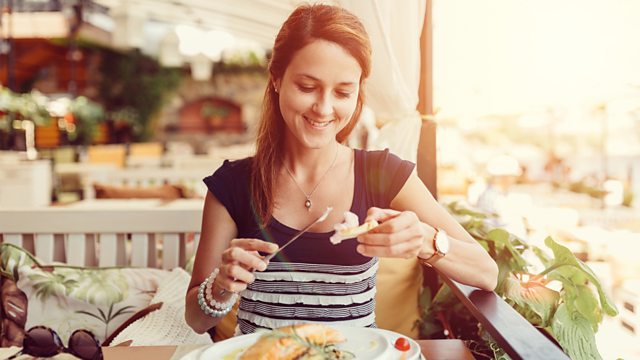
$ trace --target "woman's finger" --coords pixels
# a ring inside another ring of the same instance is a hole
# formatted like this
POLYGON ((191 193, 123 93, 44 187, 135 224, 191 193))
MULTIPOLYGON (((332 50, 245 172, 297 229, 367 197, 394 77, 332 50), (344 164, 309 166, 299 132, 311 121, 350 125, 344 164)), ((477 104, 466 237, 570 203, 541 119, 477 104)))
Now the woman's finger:
POLYGON ((232 246, 223 252, 222 257, 222 264, 238 264, 247 269, 263 271, 266 269, 267 263, 258 255, 254 253, 249 252, 243 248, 235 246, 232 246))
POLYGON ((424 236, 419 226, 408 226, 410 227, 405 227, 399 230, 395 230, 391 232, 384 232, 374 231, 358 236, 357 241, 363 245, 374 246, 390 246, 409 241, 413 239, 420 239, 424 236))
POLYGON ((418 238, 413 238, 413 239, 389 246, 383 246, 359 244, 357 247, 357 251, 364 256, 375 257, 411 258, 416 257, 422 248, 422 240, 418 238))
POLYGON ((215 280, 216 288, 221 289, 227 292, 231 292, 236 293, 240 292, 246 289, 249 283, 237 280, 230 277, 224 276, 220 276, 215 280))
POLYGON ((389 234, 399 232, 409 227, 416 226, 420 224, 418 217, 413 212, 405 211, 406 212, 399 213, 393 217, 382 223, 372 230, 371 233, 387 233, 389 234))
POLYGON ((274 243, 267 242, 259 239, 245 238, 241 238, 237 239, 233 239, 230 244, 231 247, 239 247, 244 249, 248 251, 255 251, 267 253, 272 253, 278 250, 278 245, 274 243))
POLYGON ((367 217, 365 218, 365 222, 369 221, 374 220, 378 222, 384 222, 400 214, 400 212, 395 210, 389 209, 383 209, 375 207, 370 207, 367 212, 367 217))

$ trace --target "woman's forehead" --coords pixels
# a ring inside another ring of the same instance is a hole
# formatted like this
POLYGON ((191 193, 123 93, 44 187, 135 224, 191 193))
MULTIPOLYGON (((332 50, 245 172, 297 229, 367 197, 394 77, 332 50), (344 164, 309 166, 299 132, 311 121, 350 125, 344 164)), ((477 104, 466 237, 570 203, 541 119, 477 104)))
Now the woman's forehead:
POLYGON ((324 40, 316 40, 297 51, 293 57, 285 73, 285 77, 289 76, 293 79, 303 79, 336 85, 350 85, 359 83, 362 71, 359 63, 351 54, 338 44, 324 40))

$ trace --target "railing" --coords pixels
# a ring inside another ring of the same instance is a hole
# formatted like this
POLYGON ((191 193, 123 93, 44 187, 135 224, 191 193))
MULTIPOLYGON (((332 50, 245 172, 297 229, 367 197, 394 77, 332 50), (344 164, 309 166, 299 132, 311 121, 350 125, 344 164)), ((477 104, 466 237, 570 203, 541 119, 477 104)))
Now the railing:
POLYGON ((105 201, 98 206, 54 207, 35 209, 0 209, 0 231, 1 241, 15 244, 31 251, 46 263, 55 261, 77 266, 119 266, 160 267, 166 269, 183 266, 188 257, 186 244, 188 239, 193 241, 192 249, 197 248, 202 212, 202 200, 178 200, 168 203, 164 203, 158 200, 105 201))
POLYGON ((77 176, 80 180, 82 188, 82 199, 95 199, 95 192, 93 186, 96 182, 103 185, 137 187, 144 187, 157 186, 165 184, 179 185, 196 194, 202 196, 206 194, 206 187, 202 180, 205 176, 211 175, 221 163, 216 163, 212 159, 208 166, 203 166, 199 168, 118 168, 102 164, 85 164, 81 163, 63 164, 56 166, 55 170, 56 176, 77 176))
POLYGON ((496 293, 480 290, 476 288, 461 284, 442 276, 444 281, 463 304, 491 335, 498 344, 512 359, 517 360, 523 359, 530 360, 571 359, 555 343, 539 331, 500 297, 496 293))
MULTIPOLYGON (((22 246, 34 253, 45 262, 58 261, 79 266, 101 266, 129 265, 145 267, 160 267, 168 269, 184 264, 188 256, 186 241, 193 237, 193 249, 197 249, 202 211, 202 202, 195 200, 178 200, 167 203, 154 200, 128 202, 124 201, 100 202, 101 206, 92 206, 92 202, 86 202, 84 206, 21 210, 0 209, 0 240, 22 246), (125 203, 130 204, 123 209, 125 203)), ((541 360, 569 358, 555 343, 540 332, 495 293, 484 291, 443 278, 445 282, 465 306, 512 359, 541 360)))

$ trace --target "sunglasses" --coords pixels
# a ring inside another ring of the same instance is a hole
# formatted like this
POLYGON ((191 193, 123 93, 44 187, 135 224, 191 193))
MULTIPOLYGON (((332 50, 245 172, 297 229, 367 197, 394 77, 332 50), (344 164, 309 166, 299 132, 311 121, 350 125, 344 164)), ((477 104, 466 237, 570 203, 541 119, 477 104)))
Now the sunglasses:
POLYGON ((35 326, 28 330, 25 335, 23 342, 23 349, 18 353, 11 356, 7 360, 16 358, 21 355, 28 355, 36 357, 51 357, 61 353, 69 353, 83 360, 103 360, 102 350, 99 342, 93 334, 87 330, 81 329, 75 330, 69 338, 68 347, 64 347, 58 334, 53 330, 44 326, 35 326))

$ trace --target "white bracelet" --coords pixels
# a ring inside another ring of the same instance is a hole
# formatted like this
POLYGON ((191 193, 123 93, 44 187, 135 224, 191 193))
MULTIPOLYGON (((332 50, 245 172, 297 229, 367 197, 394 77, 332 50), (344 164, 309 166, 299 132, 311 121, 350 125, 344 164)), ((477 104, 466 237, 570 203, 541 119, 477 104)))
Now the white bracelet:
POLYGON ((222 303, 215 300, 212 293, 213 283, 215 279, 219 273, 219 269, 215 268, 214 270, 205 281, 206 285, 205 286, 205 297, 208 302, 215 308, 220 309, 225 309, 229 308, 233 306, 237 300, 238 296, 236 293, 232 293, 231 297, 227 301, 222 303))
POLYGON ((222 317, 231 311, 231 307, 221 310, 212 309, 206 302, 204 295, 205 287, 205 281, 199 286, 198 295, 198 302, 201 309, 206 315, 213 317, 222 317))

